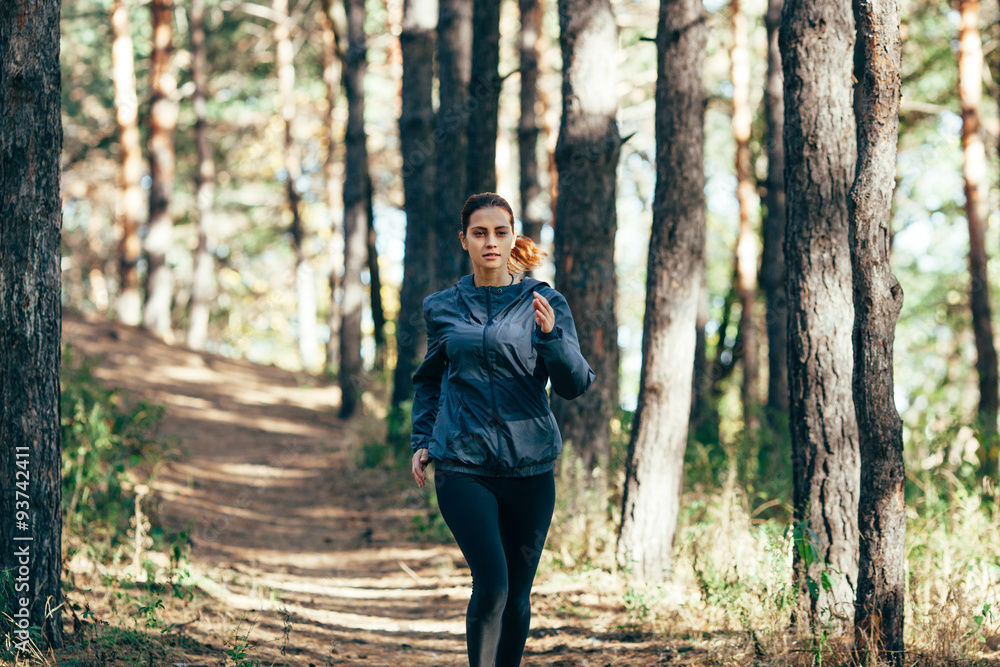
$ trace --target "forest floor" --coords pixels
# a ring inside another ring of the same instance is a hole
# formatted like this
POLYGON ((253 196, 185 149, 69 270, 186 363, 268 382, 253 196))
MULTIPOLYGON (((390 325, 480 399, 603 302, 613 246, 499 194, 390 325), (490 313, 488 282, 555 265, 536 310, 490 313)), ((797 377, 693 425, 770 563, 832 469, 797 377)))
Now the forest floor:
MULTIPOLYGON (((168 531, 190 530, 191 597, 163 596, 164 608, 154 611, 168 632, 141 623, 142 615, 132 611, 124 617, 101 573, 108 569, 78 555, 66 563, 77 587, 67 594, 68 602, 90 607, 94 620, 130 624, 155 640, 140 664, 159 665, 345 665, 432 667, 467 665, 463 621, 471 590, 471 574, 455 542, 443 544, 419 529, 413 518, 427 513, 427 487, 418 490, 406 466, 391 470, 357 465, 357 449, 384 436, 384 406, 379 397, 365 396, 365 414, 344 423, 336 417, 340 390, 319 378, 168 345, 138 329, 67 313, 62 338, 80 355, 102 357, 93 375, 102 382, 167 408, 159 433, 176 443, 178 454, 156 471, 149 511, 168 531)), ((522 665, 555 666, 633 666, 705 663, 705 648, 630 631, 619 578, 598 570, 573 576, 539 570, 532 596, 532 626, 522 665)), ((89 659, 68 649, 60 664, 122 664, 108 647, 97 657, 91 642, 89 659)), ((67 614, 67 634, 72 638, 71 617, 67 614)), ((132 554, 117 567, 126 571, 132 554)))

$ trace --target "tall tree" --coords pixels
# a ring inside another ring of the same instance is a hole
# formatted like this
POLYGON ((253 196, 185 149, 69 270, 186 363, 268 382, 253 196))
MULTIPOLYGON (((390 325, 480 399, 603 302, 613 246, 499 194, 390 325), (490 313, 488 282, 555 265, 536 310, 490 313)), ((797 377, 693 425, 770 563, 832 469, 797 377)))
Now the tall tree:
POLYGON ((609 424, 618 406, 619 353, 617 340, 616 301, 614 281, 614 246, 616 227, 616 170, 621 144, 616 118, 615 54, 617 50, 617 27, 609 0, 559 0, 560 38, 563 65, 562 78, 562 116, 556 152, 559 188, 555 220, 555 259, 558 288, 578 318, 577 323, 581 350, 598 376, 587 393, 571 402, 553 395, 552 404, 563 438, 571 442, 587 471, 592 470, 609 451, 609 424))
POLYGON ((500 0, 473 0, 472 37, 472 55, 469 87, 470 111, 467 123, 467 160, 466 171, 467 189, 470 194, 481 192, 494 192, 496 188, 496 154, 499 96, 502 82, 498 74, 499 56, 499 38, 500 0))
POLYGON ((118 262, 120 287, 116 307, 118 319, 125 324, 137 325, 141 322, 142 308, 137 267, 142 249, 138 229, 145 201, 140 183, 143 169, 138 122, 138 103, 134 67, 134 57, 128 6, 124 0, 115 0, 112 5, 111 19, 112 33, 112 74, 119 139, 119 200, 116 217, 119 230, 118 262))
POLYGON ((174 136, 178 114, 176 95, 177 79, 172 63, 172 3, 168 0, 150 0, 153 30, 153 47, 151 57, 151 97, 150 132, 148 144, 151 178, 149 201, 149 228, 143 245, 147 258, 146 300, 142 326, 169 342, 173 340, 171 317, 174 283, 173 273, 167 262, 167 255, 172 245, 173 223, 169 209, 174 187, 175 165, 174 136))
POLYGON ((850 5, 838 0, 785 0, 779 38, 784 78, 785 121, 784 131, 787 220, 784 250, 787 268, 790 406, 790 421, 793 452, 794 514, 797 525, 796 571, 809 624, 832 618, 848 626, 857 578, 857 538, 859 466, 858 431, 850 385, 853 366, 851 328, 854 319, 848 239, 848 197, 855 170, 856 142, 851 91, 854 37, 854 22, 850 5))
POLYGON ((315 275, 311 262, 305 253, 304 244, 305 232, 301 212, 301 196, 298 190, 298 181, 301 175, 301 159, 299 146, 294 138, 293 126, 296 115, 295 96, 295 68, 288 0, 274 0, 272 7, 275 18, 276 63, 280 109, 284 130, 283 155, 285 185, 291 217, 290 228, 295 256, 296 297, 299 328, 300 355, 303 367, 308 370, 316 370, 320 363, 318 356, 318 336, 316 322, 316 308, 315 275))
POLYGON ((370 304, 373 323, 373 338, 375 345, 375 355, 374 368, 378 370, 384 369, 387 353, 385 335, 385 316, 381 296, 381 274, 378 261, 377 242, 377 233, 374 223, 373 198, 373 187, 370 173, 366 168, 365 206, 367 266, 369 273, 370 304))
POLYGON ((731 76, 734 90, 732 124, 736 145, 737 198, 739 203, 739 226, 736 245, 736 282, 741 304, 739 331, 741 335, 743 373, 741 394, 743 406, 744 427, 750 432, 756 431, 759 425, 756 415, 759 398, 757 390, 759 370, 756 312, 757 286, 757 266, 759 255, 758 234, 755 223, 759 202, 751 164, 750 143, 752 116, 750 105, 750 59, 748 18, 743 10, 741 0, 731 0, 731 15, 733 34, 733 46, 731 50, 731 76))
POLYGON ((208 246, 214 195, 214 164, 207 128, 207 77, 208 61, 205 49, 205 35, 204 26, 205 0, 191 0, 190 15, 192 75, 195 85, 193 104, 196 118, 195 133, 198 166, 195 178, 198 233, 198 243, 195 255, 189 327, 187 339, 188 346, 194 349, 204 349, 207 336, 211 305, 215 295, 214 262, 208 246))
POLYGON ((435 291, 449 287, 471 270, 468 255, 462 249, 458 235, 461 229, 460 212, 469 194, 466 187, 467 121, 468 116, 466 104, 470 74, 472 31, 472 0, 440 0, 437 30, 437 67, 439 83, 439 108, 436 116, 434 133, 435 145, 435 272, 433 286, 435 291))
POLYGON ((672 552, 679 511, 684 453, 686 446, 695 356, 697 318, 702 291, 706 226, 703 156, 705 94, 702 81, 707 40, 706 18, 702 0, 661 0, 657 33, 656 136, 657 174, 648 262, 639 395, 628 448, 621 526, 618 541, 618 561, 623 568, 630 567, 635 580, 651 583, 660 582, 672 569, 672 552))
MULTIPOLYGON (((342 32, 342 26, 346 19, 341 13, 339 22, 335 20, 334 11, 342 9, 342 5, 331 0, 322 0, 322 51, 323 73, 327 102, 323 124, 327 146, 324 168, 326 205, 330 216, 333 238, 342 240, 342 214, 338 214, 343 203, 342 182, 338 177, 337 138, 335 112, 341 84, 341 65, 344 57, 340 50, 339 37, 342 32)), ((327 320, 330 333, 326 347, 326 365, 330 370, 339 366, 339 334, 341 322, 340 308, 337 297, 340 289, 340 278, 343 267, 343 254, 334 251, 329 283, 330 302, 327 320)))
POLYGON ((768 390, 767 401, 770 426, 773 432, 780 421, 786 421, 789 407, 787 357, 787 298, 785 288, 785 262, 783 249, 786 217, 785 207, 783 130, 784 114, 782 69, 778 37, 783 0, 769 0, 765 19, 768 41, 768 60, 765 98, 768 169, 766 193, 766 218, 764 222, 761 280, 766 299, 766 325, 768 344, 768 390))
POLYGON ((964 156, 965 205, 970 241, 968 262, 971 281, 970 290, 970 303, 977 354, 977 366, 980 396, 978 414, 982 431, 980 452, 981 474, 996 478, 998 467, 997 422, 1000 399, 998 383, 998 361, 991 318, 990 293, 987 265, 988 261, 985 239, 988 216, 988 196, 987 163, 979 108, 982 96, 983 61, 982 44, 978 25, 980 4, 978 0, 960 0, 959 51, 959 92, 962 111, 962 144, 964 156))
POLYGON ((361 323, 364 300, 364 287, 361 281, 361 272, 367 260, 367 202, 366 197, 368 166, 364 127, 364 95, 363 86, 366 69, 366 46, 364 23, 366 14, 364 0, 348 0, 346 5, 348 46, 346 57, 344 80, 348 105, 348 119, 345 136, 346 154, 344 193, 345 272, 343 279, 343 291, 339 381, 342 394, 340 418, 349 419, 355 412, 362 388, 361 323))
POLYGON ((904 665, 905 534, 906 530, 902 425, 894 404, 893 379, 893 345, 895 328, 904 296, 890 265, 892 197, 895 182, 901 82, 900 0, 855 0, 854 7, 863 66, 859 71, 861 98, 857 132, 858 158, 856 177, 850 196, 850 245, 855 309, 853 395, 859 430, 861 473, 859 504, 859 566, 855 613, 855 645, 859 664, 904 665))
POLYGON ((394 377, 392 403, 395 408, 413 395, 412 375, 427 348, 422 312, 422 299, 433 291, 434 249, 434 178, 435 146, 432 140, 434 117, 432 98, 435 39, 438 5, 437 0, 405 0, 400 40, 403 60, 402 83, 402 107, 399 124, 403 164, 402 170, 406 216, 404 271, 396 327, 397 359, 394 377))
POLYGON ((704 424, 707 407, 707 399, 708 395, 706 388, 710 383, 709 374, 709 364, 707 352, 707 339, 705 331, 709 318, 709 295, 707 287, 707 277, 703 272, 700 290, 698 313, 696 319, 696 340, 692 384, 692 395, 689 428, 694 431, 704 424))
POLYGON ((519 0, 521 26, 519 37, 520 73, 520 114, 518 130, 519 164, 519 188, 521 208, 522 233, 539 245, 542 223, 539 217, 541 205, 537 155, 540 130, 535 107, 538 101, 539 43, 542 33, 542 6, 540 0, 519 0))
MULTIPOLYGON (((58 0, 11 0, 0 14, 0 161, 0 470, 4 480, 0 497, 0 536, 4 545, 0 559, 0 568, 13 574, 14 595, 0 598, 0 611, 6 619, 41 628, 42 637, 53 649, 62 646, 61 526, 61 443, 59 374, 61 350, 61 231, 60 161, 62 148, 60 50, 60 4, 58 0)), ((28 632, 14 629, 9 646, 28 652, 28 632)))

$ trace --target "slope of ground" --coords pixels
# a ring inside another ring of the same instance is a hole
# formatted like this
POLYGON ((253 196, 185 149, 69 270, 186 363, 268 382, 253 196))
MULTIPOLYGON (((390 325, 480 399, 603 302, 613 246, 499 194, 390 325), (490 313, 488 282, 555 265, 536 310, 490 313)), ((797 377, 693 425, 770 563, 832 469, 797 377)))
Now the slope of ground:
MULTIPOLYGON (((161 433, 178 443, 180 454, 157 472, 150 509, 169 530, 190 530, 190 562, 197 593, 191 601, 168 597, 162 615, 176 641, 168 659, 149 656, 149 664, 204 665, 239 664, 239 654, 264 664, 442 667, 465 665, 464 615, 471 590, 471 574, 456 544, 435 542, 414 527, 414 517, 425 515, 433 483, 419 490, 407 471, 357 467, 356 451, 363 443, 377 441, 383 431, 378 397, 365 396, 366 414, 347 423, 336 418, 339 390, 312 377, 167 345, 138 329, 66 314, 62 337, 82 355, 101 355, 96 378, 167 407, 161 433)), ((685 664, 704 651, 686 646, 672 648, 620 629, 627 622, 620 584, 611 576, 596 572, 584 578, 540 572, 532 595, 533 619, 523 665, 583 666, 685 664)), ((113 603, 102 591, 93 563, 77 557, 68 565, 75 576, 92 584, 69 593, 69 600, 92 608, 98 618, 107 617, 113 603)))

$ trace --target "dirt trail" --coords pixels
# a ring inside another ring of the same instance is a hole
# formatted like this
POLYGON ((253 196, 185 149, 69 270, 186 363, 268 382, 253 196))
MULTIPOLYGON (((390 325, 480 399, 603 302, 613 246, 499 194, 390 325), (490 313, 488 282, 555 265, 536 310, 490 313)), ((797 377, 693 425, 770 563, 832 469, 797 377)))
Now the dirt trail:
MULTIPOLYGON (((67 314, 62 337, 82 354, 104 357, 95 375, 103 382, 148 398, 168 408, 161 433, 178 438, 186 453, 157 473, 158 519, 174 531, 191 526, 191 559, 201 595, 193 602, 171 602, 164 614, 173 614, 196 644, 186 655, 190 665, 222 665, 235 635, 247 636, 254 646, 249 656, 262 664, 404 666, 465 666, 464 618, 472 577, 457 545, 419 541, 412 519, 424 510, 432 485, 418 490, 407 472, 359 468, 354 464, 356 447, 380 434, 377 402, 366 400, 368 414, 345 424, 335 416, 340 391, 306 376, 164 344, 138 329, 67 314), (281 657, 285 609, 290 626, 285 655, 281 657)), ((571 578, 539 571, 532 597, 532 628, 522 665, 596 666, 677 664, 658 642, 640 641, 617 629, 625 620, 620 591, 609 577, 571 578)))

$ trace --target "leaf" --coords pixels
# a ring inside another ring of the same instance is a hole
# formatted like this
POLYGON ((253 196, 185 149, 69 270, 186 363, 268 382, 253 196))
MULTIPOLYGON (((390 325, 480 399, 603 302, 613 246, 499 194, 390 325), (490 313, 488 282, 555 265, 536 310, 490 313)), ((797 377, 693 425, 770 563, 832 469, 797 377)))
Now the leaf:
POLYGON ((821 582, 823 590, 828 593, 832 594, 832 582, 828 570, 823 570, 821 574, 821 582))

